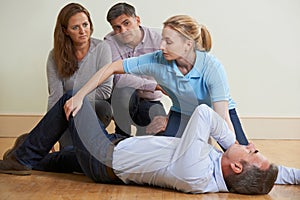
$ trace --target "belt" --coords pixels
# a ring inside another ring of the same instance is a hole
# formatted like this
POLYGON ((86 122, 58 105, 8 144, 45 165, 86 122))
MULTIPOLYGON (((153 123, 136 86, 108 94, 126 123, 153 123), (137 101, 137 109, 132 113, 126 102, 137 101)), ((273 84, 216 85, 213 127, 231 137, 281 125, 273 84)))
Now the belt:
POLYGON ((107 164, 106 162, 106 171, 108 175, 112 180, 113 181, 121 181, 115 174, 112 167, 111 168, 112 164, 112 160, 114 148, 118 143, 124 139, 126 138, 119 138, 114 140, 113 140, 109 146, 109 148, 107 154, 107 158, 112 158, 110 159, 109 160, 107 164))

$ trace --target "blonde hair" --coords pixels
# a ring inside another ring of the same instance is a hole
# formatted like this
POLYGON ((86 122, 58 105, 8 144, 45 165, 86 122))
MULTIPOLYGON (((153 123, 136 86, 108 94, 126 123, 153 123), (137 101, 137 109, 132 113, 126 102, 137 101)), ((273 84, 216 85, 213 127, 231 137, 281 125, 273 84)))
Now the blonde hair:
POLYGON ((196 20, 187 15, 175 15, 177 16, 173 16, 168 19, 163 23, 164 27, 169 27, 176 31, 186 38, 194 41, 195 43, 195 47, 197 50, 209 52, 212 46, 212 43, 210 34, 207 29, 204 25, 199 25, 196 20))

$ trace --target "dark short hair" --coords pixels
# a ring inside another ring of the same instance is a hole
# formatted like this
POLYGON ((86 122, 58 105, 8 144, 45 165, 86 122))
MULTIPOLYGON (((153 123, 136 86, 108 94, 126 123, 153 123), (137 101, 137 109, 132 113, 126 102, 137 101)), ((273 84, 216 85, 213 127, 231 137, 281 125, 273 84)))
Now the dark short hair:
POLYGON ((268 194, 271 190, 273 187, 277 177, 278 173, 278 168, 275 164, 270 164, 269 168, 266 170, 262 170, 255 166, 250 164, 245 161, 242 161, 244 171, 239 174, 232 174, 225 178, 226 184, 228 188, 229 192, 237 193, 242 194, 253 194, 251 195, 260 194, 268 194))
POLYGON ((106 18, 109 23, 113 20, 117 18, 118 17, 123 14, 134 17, 136 16, 135 9, 133 6, 128 4, 124 2, 120 2, 122 3, 118 3, 111 7, 108 12, 106 18))

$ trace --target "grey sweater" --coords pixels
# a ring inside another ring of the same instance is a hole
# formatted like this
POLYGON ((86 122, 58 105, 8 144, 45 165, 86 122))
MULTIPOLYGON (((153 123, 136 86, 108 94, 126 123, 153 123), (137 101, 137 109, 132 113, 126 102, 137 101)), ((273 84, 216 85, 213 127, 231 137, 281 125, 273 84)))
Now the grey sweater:
MULTIPOLYGON (((50 51, 47 62, 47 70, 48 90, 49 94, 48 101, 48 110, 52 108, 52 107, 66 91, 71 90, 79 90, 99 69, 105 65, 111 63, 111 51, 109 45, 102 41, 91 37, 90 43, 90 47, 87 54, 78 64, 79 69, 69 78, 63 78, 59 77, 56 65, 54 61, 53 50, 50 51)), ((102 99, 108 99, 112 91, 113 77, 110 77, 92 92, 88 96, 89 100, 92 101, 102 99)))

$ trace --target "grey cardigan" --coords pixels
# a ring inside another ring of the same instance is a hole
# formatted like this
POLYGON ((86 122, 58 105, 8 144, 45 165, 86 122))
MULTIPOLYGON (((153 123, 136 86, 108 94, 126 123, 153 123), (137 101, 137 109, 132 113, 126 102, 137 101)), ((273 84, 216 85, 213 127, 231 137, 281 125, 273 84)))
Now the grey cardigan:
MULTIPOLYGON (((48 101, 48 110, 52 108, 52 107, 66 91, 71 90, 79 90, 99 69, 105 65, 111 63, 111 51, 109 45, 101 40, 90 38, 90 46, 89 50, 87 54, 78 64, 79 69, 69 78, 63 78, 59 77, 56 65, 54 61, 53 50, 50 51, 47 62, 47 70, 48 90, 49 94, 48 101)), ((102 99, 108 99, 112 91, 113 77, 110 77, 92 92, 88 96, 89 100, 92 101, 102 99)))

